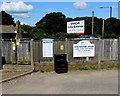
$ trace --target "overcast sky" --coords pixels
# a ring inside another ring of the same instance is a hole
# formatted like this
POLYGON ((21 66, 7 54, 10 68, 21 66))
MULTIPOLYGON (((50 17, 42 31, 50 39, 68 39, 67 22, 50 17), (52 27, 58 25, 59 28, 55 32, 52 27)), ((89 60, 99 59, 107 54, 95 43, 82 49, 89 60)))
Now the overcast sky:
POLYGON ((84 0, 84 2, 80 0, 81 1, 69 2, 30 2, 31 1, 29 0, 25 0, 29 2, 17 1, 17 0, 8 2, 10 0, 5 0, 7 1, 5 3, 4 1, 0 3, 0 10, 3 10, 10 14, 14 17, 14 21, 20 20, 22 23, 27 24, 33 26, 42 18, 47 14, 51 12, 61 12, 67 17, 75 18, 76 17, 91 17, 92 15, 92 11, 94 11, 95 15, 95 17, 107 19, 105 18, 109 18, 110 14, 109 12, 110 8, 99 8, 102 7, 108 7, 112 6, 112 16, 116 18, 118 18, 118 1, 116 0, 113 1, 115 2, 111 2, 114 0, 112 0, 108 2, 93 2, 89 0, 86 1, 84 0))

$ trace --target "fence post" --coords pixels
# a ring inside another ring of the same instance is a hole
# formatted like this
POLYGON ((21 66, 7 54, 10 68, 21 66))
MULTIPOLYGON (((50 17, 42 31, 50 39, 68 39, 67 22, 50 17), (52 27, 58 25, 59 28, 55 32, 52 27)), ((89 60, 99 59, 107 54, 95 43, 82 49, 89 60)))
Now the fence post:
POLYGON ((101 62, 101 38, 99 38, 98 45, 99 50, 98 51, 98 64, 102 63, 101 62))
POLYGON ((34 70, 34 64, 33 51, 33 39, 31 39, 30 42, 30 54, 31 64, 33 67, 34 70))
POLYGON ((120 38, 119 36, 118 43, 118 61, 120 65, 120 38))
POLYGON ((2 42, 0 40, 0 69, 4 68, 3 67, 2 60, 2 50, 1 52, 2 48, 2 42))
POLYGON ((67 56, 66 58, 68 62, 68 39, 67 37, 65 40, 65 53, 67 56))

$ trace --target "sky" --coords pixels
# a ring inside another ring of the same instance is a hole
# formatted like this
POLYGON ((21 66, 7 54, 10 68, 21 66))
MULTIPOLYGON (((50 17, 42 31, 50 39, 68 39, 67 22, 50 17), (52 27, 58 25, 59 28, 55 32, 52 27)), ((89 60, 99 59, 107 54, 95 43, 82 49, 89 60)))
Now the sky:
MULTIPOLYGON (((112 0, 108 2, 101 2, 103 0, 99 0, 100 1, 99 2, 95 2, 88 0, 89 1, 83 0, 85 1, 80 0, 80 1, 75 0, 72 2, 68 0, 67 2, 63 1, 65 2, 54 2, 54 0, 51 2, 45 2, 45 0, 41 2, 39 2, 36 0, 32 1, 28 0, 21 1, 17 0, 12 1, 7 0, 5 1, 1 1, 0 4, 0 11, 3 10, 10 14, 14 19, 15 23, 18 19, 21 23, 22 24, 26 24, 31 26, 35 26, 36 23, 42 19, 45 15, 50 13, 53 12, 61 12, 67 17, 73 18, 80 17, 91 17, 92 15, 92 11, 94 11, 94 16, 100 18, 106 19, 110 17, 110 9, 109 7, 112 7, 112 16, 116 18, 118 18, 118 1, 116 0, 114 0, 114 3, 112 0), (107 7, 109 8, 99 8, 101 7, 107 7)), ((99 1, 97 0, 95 0, 93 1, 99 1)))

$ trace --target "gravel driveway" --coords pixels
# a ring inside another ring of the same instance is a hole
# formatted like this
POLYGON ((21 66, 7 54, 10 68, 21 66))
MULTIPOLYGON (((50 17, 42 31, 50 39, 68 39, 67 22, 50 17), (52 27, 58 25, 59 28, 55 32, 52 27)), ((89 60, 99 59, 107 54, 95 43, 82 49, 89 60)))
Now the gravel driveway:
POLYGON ((116 69, 112 70, 108 70, 90 71, 71 71, 67 73, 63 74, 58 74, 54 72, 44 73, 39 73, 41 72, 34 73, 24 76, 20 77, 10 81, 4 82, 2 85, 3 89, 2 90, 3 94, 118 94, 118 70, 116 69))

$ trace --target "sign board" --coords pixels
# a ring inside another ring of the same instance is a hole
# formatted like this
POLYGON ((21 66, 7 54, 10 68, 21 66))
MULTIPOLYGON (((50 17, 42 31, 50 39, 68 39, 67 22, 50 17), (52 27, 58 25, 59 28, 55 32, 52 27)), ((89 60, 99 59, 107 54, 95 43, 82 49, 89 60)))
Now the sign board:
POLYGON ((16 45, 20 45, 20 42, 16 42, 16 45))
POLYGON ((60 50, 64 50, 64 45, 60 45, 60 50))
POLYGON ((90 41, 84 40, 79 42, 78 43, 73 45, 73 57, 94 57, 95 55, 95 45, 90 43, 90 41))
POLYGON ((20 45, 20 39, 16 39, 16 45, 20 45))
POLYGON ((43 39, 42 44, 43 48, 42 46, 43 52, 43 57, 53 57, 53 39, 43 39))
POLYGON ((85 27, 85 20, 81 20, 79 21, 75 21, 67 22, 67 33, 81 34, 84 34, 85 30, 84 31, 85 27))
POLYGON ((12 43, 12 49, 15 50, 16 50, 16 45, 13 41, 12 43))

